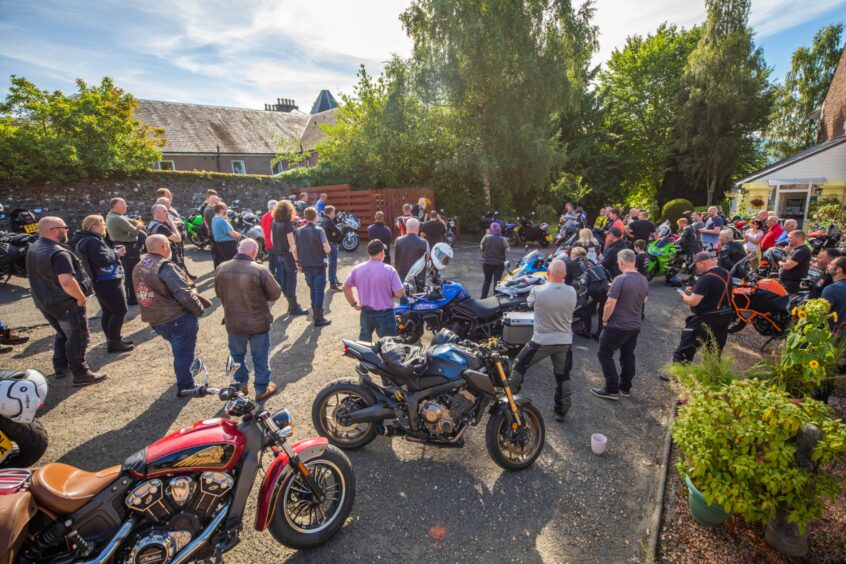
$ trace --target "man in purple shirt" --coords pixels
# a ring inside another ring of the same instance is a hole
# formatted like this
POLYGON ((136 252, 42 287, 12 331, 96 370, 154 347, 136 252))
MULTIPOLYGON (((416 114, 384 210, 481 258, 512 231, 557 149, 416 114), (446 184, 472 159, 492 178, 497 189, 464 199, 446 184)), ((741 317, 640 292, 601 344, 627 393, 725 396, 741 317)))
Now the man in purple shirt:
POLYGON ((360 340, 370 341, 374 329, 379 337, 395 336, 397 332, 395 317, 393 312, 394 298, 403 298, 404 290, 397 271, 390 265, 384 263, 385 247, 381 240, 375 239, 369 242, 367 248, 369 259, 355 267, 348 276, 343 286, 343 292, 349 304, 360 312, 360 340), (358 299, 357 301, 352 289, 357 288, 358 299))

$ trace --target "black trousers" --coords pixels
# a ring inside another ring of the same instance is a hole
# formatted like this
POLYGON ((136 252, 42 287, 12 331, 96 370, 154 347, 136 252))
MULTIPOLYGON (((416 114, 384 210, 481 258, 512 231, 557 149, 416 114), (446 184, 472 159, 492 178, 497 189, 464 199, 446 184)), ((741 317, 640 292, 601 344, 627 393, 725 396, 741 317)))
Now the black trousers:
POLYGON ((185 263, 184 252, 184 242, 178 243, 171 243, 172 255, 173 262, 177 264, 188 275, 188 270, 185 263))
POLYGON ((728 328, 732 318, 731 312, 725 314, 709 314, 703 315, 695 314, 687 317, 682 333, 679 345, 673 355, 673 362, 691 362, 698 348, 709 339, 709 328, 713 338, 713 343, 721 353, 727 340, 728 328))
POLYGON ((100 305, 102 313, 101 322, 102 329, 109 341, 117 341, 121 339, 122 328, 127 311, 127 307, 122 280, 117 280, 99 281, 95 281, 93 285, 96 298, 100 305))
POLYGON ((553 372, 556 382, 556 388, 554 398, 554 408, 557 413, 566 414, 571 406, 572 391, 570 381, 570 373, 573 361, 571 344, 559 345, 540 345, 531 340, 521 349, 516 358, 508 380, 509 385, 515 394, 520 391, 526 371, 533 365, 547 357, 551 357, 553 365, 553 372))
POLYGON ((126 250, 126 254, 120 258, 124 271, 124 285, 126 292, 126 301, 128 305, 138 305, 132 280, 132 275, 135 267, 140 261, 140 254, 137 249, 132 247, 132 244, 126 242, 125 246, 126 250))
POLYGON ((220 264, 233 258, 237 253, 237 249, 238 241, 222 241, 214 243, 214 252, 213 259, 215 268, 220 264))
POLYGON ((72 374, 76 377, 84 376, 88 371, 88 367, 85 357, 90 338, 86 315, 86 308, 77 306, 76 301, 70 300, 63 304, 44 308, 41 312, 50 325, 55 329, 54 350, 52 359, 54 370, 58 371, 70 368, 72 374))
POLYGON ((483 264, 482 267, 484 275, 484 280, 482 288, 481 299, 485 299, 492 285, 493 285, 494 290, 497 283, 502 277, 504 270, 504 264, 493 265, 483 264))
POLYGON ((800 281, 794 280, 780 280, 785 289, 791 294, 798 292, 800 289, 800 281))
POLYGON ((601 334, 603 327, 602 318, 606 301, 605 296, 603 299, 599 300, 590 299, 583 309, 580 319, 583 327, 581 332, 585 335, 589 335, 592 334, 592 317, 598 313, 597 324, 597 334, 601 334))
POLYGON ((625 330, 607 326, 601 334, 597 356, 604 375, 606 391, 613 394, 621 390, 628 392, 631 388, 636 370, 635 350, 637 345, 637 340, 640 330, 625 330), (618 349, 620 353, 620 361, 621 369, 618 375, 614 354, 618 349))

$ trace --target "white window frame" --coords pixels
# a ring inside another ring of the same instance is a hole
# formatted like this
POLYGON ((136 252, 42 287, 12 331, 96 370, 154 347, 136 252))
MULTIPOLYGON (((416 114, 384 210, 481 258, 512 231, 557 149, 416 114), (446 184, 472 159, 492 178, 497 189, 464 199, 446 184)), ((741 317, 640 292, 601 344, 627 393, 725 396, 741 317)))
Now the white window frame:
POLYGON ((158 164, 159 170, 170 170, 174 171, 176 170, 175 163, 173 160, 160 160, 158 164), (171 167, 170 169, 166 169, 162 168, 162 163, 170 163, 171 167))
POLYGON ((231 160, 231 165, 232 173, 235 174, 246 174, 246 165, 244 160, 231 160), (241 163, 243 171, 243 172, 238 173, 235 169, 235 163, 241 163))
POLYGON ((281 160, 275 164, 271 164, 271 175, 281 174, 281 173, 286 171, 288 169, 282 164, 281 160), (279 170, 277 171, 276 169, 278 166, 279 170))

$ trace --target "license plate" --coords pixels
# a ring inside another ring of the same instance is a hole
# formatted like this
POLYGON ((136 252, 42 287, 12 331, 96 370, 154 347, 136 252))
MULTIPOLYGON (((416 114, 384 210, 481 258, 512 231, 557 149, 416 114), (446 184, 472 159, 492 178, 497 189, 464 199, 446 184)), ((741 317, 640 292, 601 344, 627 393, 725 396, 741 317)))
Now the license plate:
POLYGON ((2 463, 11 453, 13 446, 11 440, 0 430, 0 463, 2 463))
POLYGON ((38 225, 34 223, 35 224, 29 224, 24 226, 24 229, 25 233, 30 234, 37 232, 38 228, 38 225))

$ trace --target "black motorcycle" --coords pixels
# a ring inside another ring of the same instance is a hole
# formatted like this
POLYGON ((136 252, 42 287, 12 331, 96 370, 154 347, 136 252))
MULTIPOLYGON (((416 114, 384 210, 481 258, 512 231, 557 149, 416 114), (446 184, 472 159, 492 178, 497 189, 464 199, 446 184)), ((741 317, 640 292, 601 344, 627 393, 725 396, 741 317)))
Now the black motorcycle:
POLYGON ((37 233, 32 234, 20 233, 0 232, 0 278, 2 278, 4 284, 13 276, 24 278, 27 276, 26 269, 26 254, 29 248, 39 237, 37 233))
POLYGON ((406 345, 387 337, 374 344, 343 339, 344 354, 357 360, 358 383, 348 380, 332 383, 319 393, 313 402, 312 417, 316 431, 341 449, 358 449, 370 443, 377 435, 404 436, 410 441, 447 447, 462 447, 464 434, 470 426, 478 425, 487 410, 486 444, 489 455, 501 467, 512 472, 530 467, 540 454, 544 445, 545 427, 541 414, 528 398, 512 394, 506 378, 510 363, 498 341, 492 340, 482 345, 460 340, 448 331, 441 331, 428 348, 406 345), (380 376, 380 384, 371 378, 371 373, 380 376))
POLYGON ((549 227, 547 223, 535 224, 529 217, 523 216, 518 219, 518 225, 508 237, 509 243, 512 247, 532 243, 536 243, 545 248, 552 242, 552 237, 549 231, 549 227))
POLYGON ((831 224, 827 230, 823 230, 818 224, 815 224, 808 235, 808 240, 812 247, 812 253, 815 255, 824 249, 836 248, 840 243, 842 233, 836 224, 831 224))

